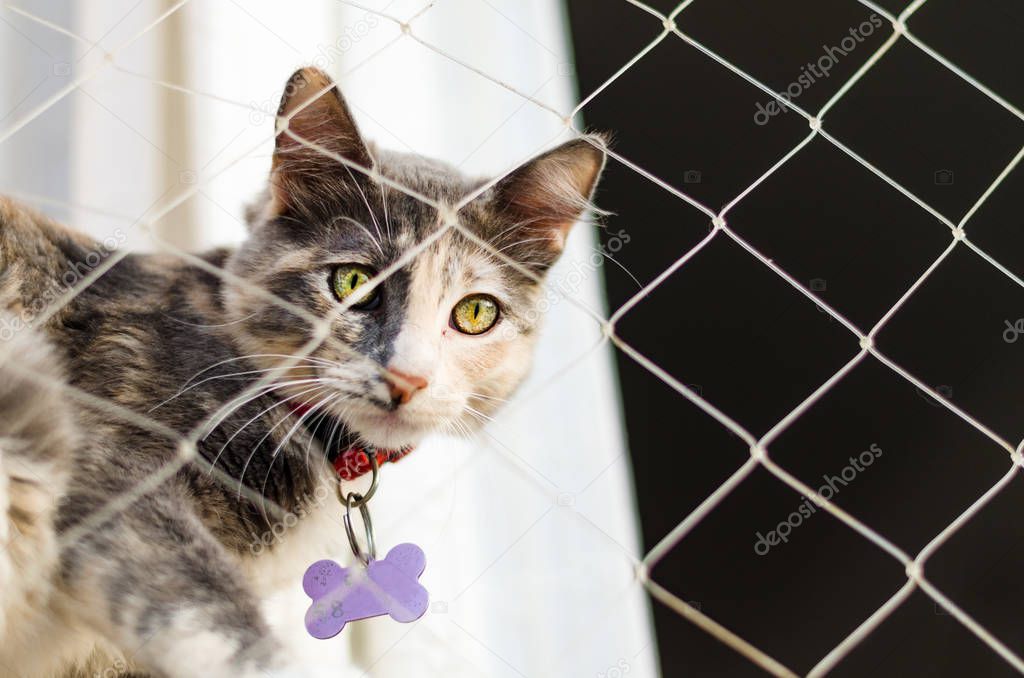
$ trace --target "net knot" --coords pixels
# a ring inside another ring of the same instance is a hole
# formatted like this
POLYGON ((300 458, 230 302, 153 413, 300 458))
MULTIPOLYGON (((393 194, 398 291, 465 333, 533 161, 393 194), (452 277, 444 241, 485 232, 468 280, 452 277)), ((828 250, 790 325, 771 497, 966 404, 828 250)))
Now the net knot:
POLYGON ((177 455, 180 460, 184 462, 192 462, 198 455, 198 449, 194 442, 186 439, 178 442, 177 449, 177 455))
POLYGON ((635 576, 638 581, 645 583, 650 581, 650 568, 646 562, 639 562, 635 568, 635 576))
MULTIPOLYGON (((1014 464, 1018 466, 1024 467, 1024 453, 1023 455, 1019 446, 1017 449, 1010 453, 1011 459, 1014 464)), ((1024 445, 1024 443, 1021 444, 1024 445)))
POLYGON ((458 224, 458 215, 455 209, 451 206, 447 204, 443 204, 438 207, 438 216, 443 226, 448 226, 458 224))

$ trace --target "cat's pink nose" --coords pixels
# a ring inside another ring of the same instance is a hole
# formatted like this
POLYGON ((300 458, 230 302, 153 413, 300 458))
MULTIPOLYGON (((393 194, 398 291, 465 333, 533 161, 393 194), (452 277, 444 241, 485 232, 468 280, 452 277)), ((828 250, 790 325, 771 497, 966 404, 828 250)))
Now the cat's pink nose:
POLYGON ((424 378, 420 376, 408 374, 394 369, 388 369, 385 373, 385 378, 388 382, 390 394, 393 402, 400 404, 407 404, 416 393, 428 386, 428 381, 424 378))

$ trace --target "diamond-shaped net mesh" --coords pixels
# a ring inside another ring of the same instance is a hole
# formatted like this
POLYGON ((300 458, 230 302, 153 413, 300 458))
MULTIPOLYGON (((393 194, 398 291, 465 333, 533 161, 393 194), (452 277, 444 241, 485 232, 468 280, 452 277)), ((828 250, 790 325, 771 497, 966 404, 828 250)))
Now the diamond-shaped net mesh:
MULTIPOLYGON (((720 210, 713 210, 614 150, 607 150, 610 162, 622 164, 710 220, 709 234, 607 317, 574 298, 555 291, 592 318, 602 337, 592 350, 609 343, 742 440, 750 449, 750 458, 672 529, 635 566, 635 585, 644 587, 653 597, 768 672, 788 676, 796 674, 783 663, 662 586, 651 573, 654 567, 759 466, 820 506, 905 567, 906 583, 813 667, 808 675, 823 675, 832 669, 918 589, 929 596, 1015 669, 1024 673, 1023 660, 927 579, 927 560, 1014 479, 1022 462, 1021 445, 1006 440, 880 351, 874 339, 952 252, 966 249, 1024 288, 1024 282, 969 238, 971 218, 1024 157, 1022 148, 957 222, 948 218, 857 153, 829 131, 825 117, 898 42, 907 41, 1013 115, 1024 120, 1022 112, 913 34, 910 20, 927 0, 916 0, 897 16, 868 0, 859 2, 891 23, 892 33, 819 110, 811 111, 781 97, 768 86, 687 34, 679 24, 692 0, 683 2, 667 15, 638 0, 624 0, 662 27, 659 35, 570 110, 558 110, 424 39, 416 28, 435 6, 433 1, 405 18, 341 0, 400 28, 399 34, 364 60, 347 66, 350 74, 399 41, 413 41, 521 98, 524 104, 548 113, 578 135, 577 121, 589 103, 665 41, 679 40, 807 120, 808 134, 720 210), (752 434, 731 417, 624 340, 617 331, 619 321, 665 281, 717 239, 729 239, 811 301, 849 331, 851 344, 859 345, 859 352, 761 437, 752 434), (1003 448, 1008 455, 1005 475, 917 553, 908 553, 804 483, 771 458, 772 442, 864 361, 878 361, 1003 448), (949 229, 949 245, 874 325, 866 329, 857 326, 733 230, 728 219, 733 209, 816 138, 825 140, 867 169, 949 229)), ((80 538, 176 473, 184 464, 197 464, 214 475, 223 474, 197 454, 196 443, 220 413, 198 424, 185 438, 148 418, 90 394, 62 385, 71 399, 165 438, 178 448, 179 454, 127 493, 111 498, 108 504, 61 537, 65 544, 80 538)), ((440 226, 429 239, 409 249, 401 259, 380 273, 380 281, 412 260, 434 241, 450 232, 459 232, 505 263, 531 276, 535 275, 475 235, 460 222, 460 210, 502 177, 498 177, 456 204, 443 204, 312 143, 288 129, 289 118, 282 118, 276 126, 294 140, 435 209, 440 226)), ((79 75, 24 115, 7 122, 0 134, 1 144, 105 69, 116 69, 175 91, 253 110, 250 104, 140 74, 117 58, 191 1, 180 0, 119 46, 106 52, 103 63, 79 75)), ((203 177, 137 222, 159 248, 234 285, 252 287, 248 283, 165 240, 151 226, 199 193, 218 175, 267 142, 264 138, 216 172, 203 177)), ((130 249, 121 247, 34 319, 36 325, 44 322, 127 255, 130 249)), ((315 337, 282 370, 306 356, 320 343, 331 340, 327 322, 262 289, 251 289, 316 328, 315 337)), ((23 7, 8 5, 10 10, 97 51, 102 47, 23 7)), ((281 373, 276 371, 263 375, 238 396, 242 398, 259 393, 281 373)), ((279 517, 285 512, 270 506, 279 517)))

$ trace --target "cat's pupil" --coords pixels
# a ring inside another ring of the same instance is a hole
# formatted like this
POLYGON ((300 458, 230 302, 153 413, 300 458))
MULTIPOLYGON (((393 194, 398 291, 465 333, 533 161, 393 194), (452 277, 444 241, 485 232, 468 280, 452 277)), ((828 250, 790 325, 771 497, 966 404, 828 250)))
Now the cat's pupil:
POLYGON ((354 290, 357 286, 359 277, 357 273, 353 272, 350 278, 349 283, 349 287, 354 290))
POLYGON ((476 320, 479 318, 479 315, 481 304, 478 302, 474 304, 473 309, 473 319, 476 320))

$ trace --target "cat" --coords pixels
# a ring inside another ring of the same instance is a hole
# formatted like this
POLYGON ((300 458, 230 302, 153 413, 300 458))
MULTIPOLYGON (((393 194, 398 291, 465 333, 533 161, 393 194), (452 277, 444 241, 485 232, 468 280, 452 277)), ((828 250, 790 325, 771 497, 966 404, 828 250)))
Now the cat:
POLYGON ((336 464, 341 455, 367 448, 401 457, 434 431, 469 434, 506 401, 527 373, 536 336, 543 277, 559 256, 570 228, 587 212, 605 162, 605 138, 594 134, 569 141, 528 161, 496 182, 468 178, 443 162, 381 149, 363 139, 338 88, 323 71, 308 67, 294 73, 283 92, 269 183, 248 213, 249 237, 236 248, 215 250, 190 259, 160 254, 124 256, 63 305, 53 290, 69 267, 100 250, 94 241, 0 197, 0 411, 0 670, 24 677, 91 675, 118 667, 119 674, 240 678, 304 675, 270 632, 259 601, 276 588, 299 585, 304 567, 323 556, 326 543, 339 537, 336 464), (467 234, 448 229, 439 210, 397 189, 396 184, 445 206, 475 195, 457 214, 467 234), (290 527, 282 538, 265 539, 283 518, 290 527), (481 242, 509 258, 495 257, 481 242))

